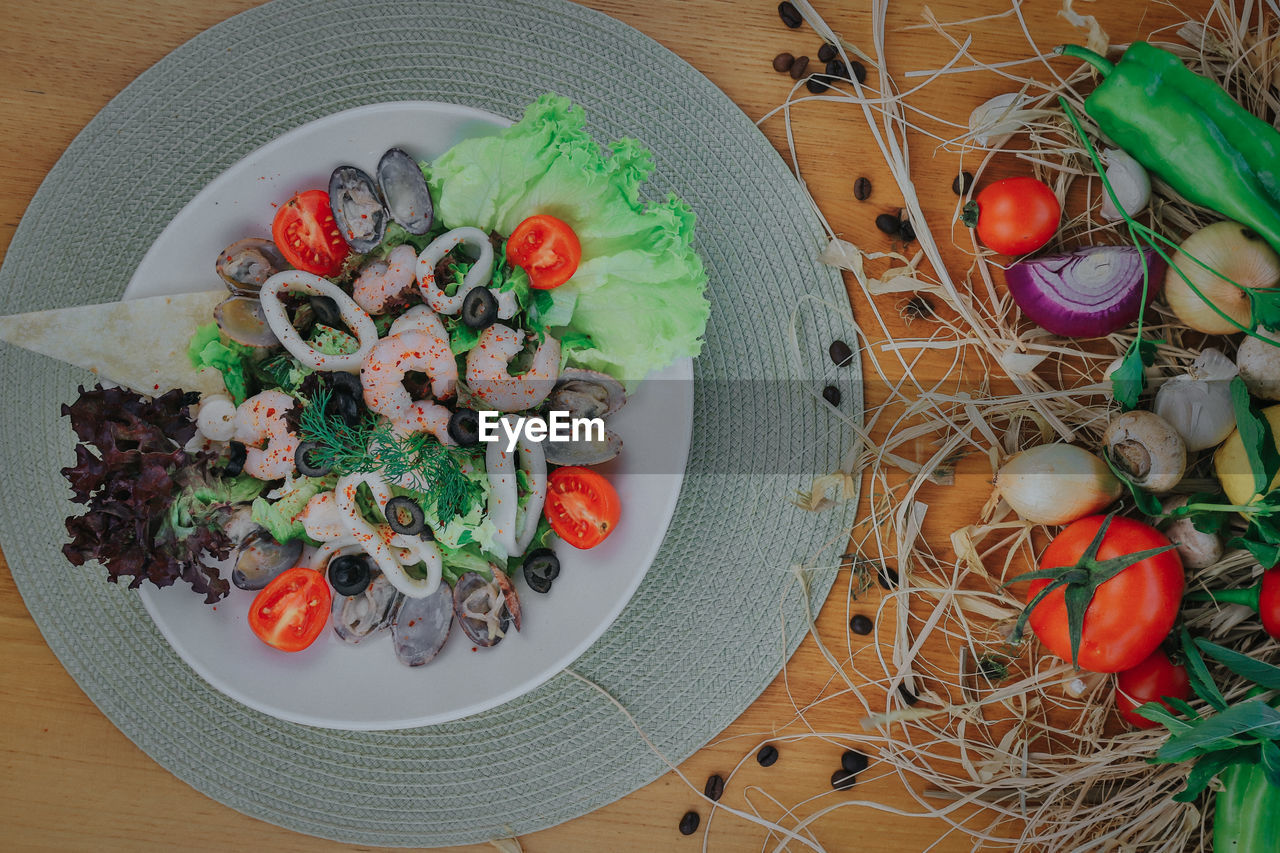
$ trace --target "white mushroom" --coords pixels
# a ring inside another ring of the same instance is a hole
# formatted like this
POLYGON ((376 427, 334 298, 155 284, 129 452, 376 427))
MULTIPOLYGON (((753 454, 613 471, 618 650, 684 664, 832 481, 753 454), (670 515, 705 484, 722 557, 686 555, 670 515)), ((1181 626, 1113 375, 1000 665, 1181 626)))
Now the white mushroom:
POLYGON ((1104 443, 1112 461, 1134 484, 1147 491, 1164 492, 1174 487, 1181 480, 1186 468, 1186 446, 1178 432, 1165 420, 1152 412, 1136 410, 1121 414, 1110 422, 1104 436, 1104 443))

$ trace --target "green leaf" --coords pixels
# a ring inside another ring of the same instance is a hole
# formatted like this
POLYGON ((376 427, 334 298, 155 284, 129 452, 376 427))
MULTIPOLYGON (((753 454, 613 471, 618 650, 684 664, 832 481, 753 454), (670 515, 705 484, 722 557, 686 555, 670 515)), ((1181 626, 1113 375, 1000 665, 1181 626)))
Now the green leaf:
POLYGON ((1258 541, 1249 536, 1232 538, 1226 545, 1230 548, 1241 548, 1249 551, 1258 562, 1265 568, 1270 568, 1280 564, 1280 544, 1271 544, 1258 541))
POLYGON ((1152 701, 1145 703, 1134 709, 1135 713, 1151 721, 1163 725, 1170 733, 1177 734, 1191 729, 1194 725, 1179 718, 1161 703, 1152 701))
POLYGON ((1261 660, 1218 645, 1203 638, 1196 638, 1195 643, 1205 654, 1221 663, 1230 671, 1253 682, 1261 687, 1273 690, 1280 690, 1280 668, 1261 660))
POLYGON ((1156 753, 1156 758, 1163 762, 1177 762, 1204 752, 1231 749, 1242 744, 1241 737, 1245 736, 1259 740, 1269 740, 1280 737, 1280 712, 1260 700, 1253 700, 1231 706, 1196 725, 1188 731, 1172 735, 1156 753))
POLYGON ((1275 331, 1280 331, 1280 288, 1250 288, 1245 291, 1250 298, 1251 306, 1251 321, 1254 328, 1262 327, 1275 331))
POLYGON ((1280 746, 1274 741, 1269 741, 1262 744, 1260 752, 1261 762, 1267 780, 1272 786, 1280 787, 1280 746))
POLYGON ((1175 802, 1192 802, 1206 789, 1214 777, 1229 766, 1238 763, 1252 763, 1256 760, 1255 753, 1257 748, 1253 746, 1246 746, 1233 749, 1209 753, 1198 758, 1189 774, 1184 789, 1172 797, 1175 802))
POLYGON ((1154 364, 1157 351, 1155 343, 1139 337, 1124 355, 1120 364, 1111 376, 1113 395, 1125 411, 1135 409, 1138 405, 1139 399, 1146 386, 1145 368, 1154 364))
POLYGON ((1180 633, 1180 641, 1191 687, 1196 696, 1220 711, 1227 709, 1227 703, 1208 671, 1199 650, 1188 631, 1184 628, 1180 633))
POLYGON ((1242 377, 1236 376, 1231 381, 1230 386, 1237 427, 1245 449, 1253 475, 1256 493, 1265 493, 1280 468, 1280 452, 1277 448, 1268 419, 1262 415, 1249 393, 1242 377))
POLYGON ((1197 721, 1201 719, 1199 713, 1186 701, 1176 697, 1168 696, 1162 696, 1162 701, 1192 721, 1197 721))

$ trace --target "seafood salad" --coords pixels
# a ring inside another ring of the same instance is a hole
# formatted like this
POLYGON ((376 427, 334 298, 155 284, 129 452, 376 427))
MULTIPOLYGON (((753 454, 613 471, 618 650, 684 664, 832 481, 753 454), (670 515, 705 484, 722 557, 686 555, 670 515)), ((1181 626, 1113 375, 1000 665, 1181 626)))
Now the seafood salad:
POLYGON ((605 154, 586 131, 583 111, 561 97, 543 96, 516 123, 494 136, 465 140, 428 163, 397 146, 386 151, 373 173, 337 163, 327 187, 305 188, 277 206, 269 235, 242 238, 226 248, 212 265, 230 292, 192 337, 187 355, 195 367, 219 372, 225 393, 202 394, 175 389, 149 397, 115 387, 89 389, 64 410, 77 436, 76 464, 63 471, 86 513, 68 518, 65 554, 74 565, 97 560, 111 579, 168 586, 180 578, 212 605, 236 586, 256 593, 246 621, 258 639, 286 653, 310 647, 327 629, 350 645, 387 632, 400 662, 417 667, 434 659, 456 626, 474 646, 491 647, 523 624, 521 593, 546 594, 559 575, 558 547, 589 549, 606 540, 624 514, 616 491, 596 467, 624 449, 607 422, 644 374, 699 351, 709 311, 703 267, 692 247, 694 215, 680 199, 643 203, 638 189, 652 168, 650 155, 635 140, 620 140, 605 154), (561 416, 598 427, 564 436, 545 427, 561 416))

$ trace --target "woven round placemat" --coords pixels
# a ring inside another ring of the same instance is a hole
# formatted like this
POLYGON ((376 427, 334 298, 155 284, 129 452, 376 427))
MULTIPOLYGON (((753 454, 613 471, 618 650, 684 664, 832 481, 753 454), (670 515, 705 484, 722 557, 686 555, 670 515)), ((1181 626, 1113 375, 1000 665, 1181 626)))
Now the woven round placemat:
MULTIPOLYGON (((848 418, 862 417, 857 367, 834 368, 825 351, 835 337, 854 342, 841 280, 814 260, 823 238, 794 181, 767 141, 727 97, 683 61, 641 34, 604 15, 560 0, 341 0, 277 0, 217 25, 169 55, 122 92, 77 137, 34 197, 0 269, 0 309, 4 314, 116 299, 161 229, 204 184, 251 150, 292 127, 341 109, 379 101, 432 100, 476 106, 515 119, 538 93, 556 91, 582 103, 598 140, 637 136, 656 154, 650 198, 677 192, 698 212, 698 249, 707 264, 713 306, 704 353, 696 362, 694 433, 689 469, 674 520, 645 582, 612 628, 570 668, 527 696, 479 715, 428 728, 383 732, 329 731, 286 723, 251 710, 211 689, 167 646, 132 591, 104 582, 101 568, 72 568, 61 556, 62 518, 77 511, 58 472, 73 461, 73 436, 58 412, 89 374, 6 345, 0 351, 0 541, 28 608, 52 649, 87 694, 122 731, 164 767, 212 798, 260 819, 327 838, 372 845, 429 846, 475 842, 534 831, 586 813, 654 780, 667 769, 614 704, 585 678, 618 699, 667 758, 683 761, 739 715, 774 677, 800 640, 805 610, 791 567, 804 559, 832 565, 843 548, 852 504, 816 515, 791 507, 793 492, 837 465, 851 438, 847 425, 824 408, 816 392, 837 376, 848 418)), ((808 573, 812 605, 819 606, 835 575, 829 568, 808 573)))

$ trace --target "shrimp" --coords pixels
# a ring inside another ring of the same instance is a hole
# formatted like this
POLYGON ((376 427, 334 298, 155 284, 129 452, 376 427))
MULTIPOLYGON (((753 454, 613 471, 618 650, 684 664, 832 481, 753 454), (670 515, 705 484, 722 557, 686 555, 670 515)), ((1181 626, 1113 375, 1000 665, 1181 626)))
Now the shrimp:
POLYGON ((359 472, 341 477, 335 490, 336 504, 348 531, 354 539, 375 562, 393 586, 409 598, 421 598, 431 594, 438 588, 442 575, 442 560, 439 549, 435 543, 391 533, 390 528, 382 524, 376 528, 363 518, 356 501, 356 493, 362 483, 369 487, 379 508, 384 510, 391 496, 390 488, 382 477, 370 472, 359 472), (404 569, 409 560, 424 563, 429 577, 420 579, 409 576, 404 569), (400 552, 406 562, 397 557, 396 549, 405 548, 409 553, 400 552))
POLYGON ((272 331, 288 351, 303 364, 314 369, 329 371, 354 371, 359 368, 377 339, 377 330, 369 314, 340 288, 321 277, 299 270, 286 270, 270 277, 263 285, 259 294, 262 311, 272 331), (333 355, 322 353, 311 344, 301 339, 280 299, 280 294, 285 292, 299 292, 314 296, 327 296, 336 303, 343 321, 357 338, 359 346, 356 352, 348 355, 333 355))
POLYGON ((352 296, 355 302, 370 314, 382 314, 389 304, 403 296, 415 283, 417 253, 412 245, 403 244, 393 249, 385 261, 377 261, 365 267, 355 281, 352 296))
POLYGON ((285 478, 295 471, 295 456, 300 439, 288 428, 284 414, 294 406, 294 398, 278 390, 268 390, 246 400, 238 407, 235 418, 235 439, 245 445, 247 450, 244 472, 258 479, 270 481, 285 478))
POLYGON ((411 328, 382 339, 372 348, 360 371, 365 401, 370 410, 387 417, 398 434, 403 435, 426 431, 447 445, 455 443, 448 433, 449 409, 430 400, 412 400, 402 381, 408 371, 421 370, 430 375, 432 394, 438 399, 447 399, 456 393, 457 367, 447 337, 439 337, 431 332, 411 328))
POLYGON ((514 330, 505 325, 495 323, 486 329, 475 346, 468 354, 466 364, 466 379, 468 387, 486 403, 498 411, 513 412, 532 409, 544 400, 552 391, 559 373, 560 359, 560 343, 550 335, 537 348, 528 371, 519 375, 510 375, 507 364, 522 350, 525 332, 514 330))

